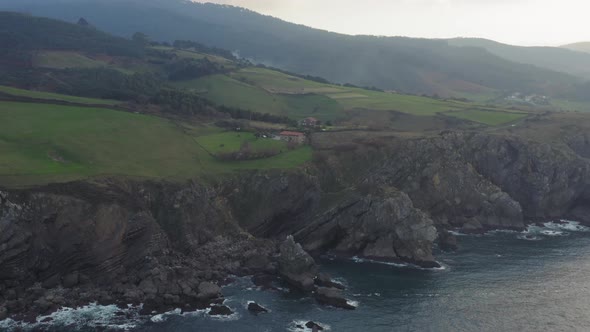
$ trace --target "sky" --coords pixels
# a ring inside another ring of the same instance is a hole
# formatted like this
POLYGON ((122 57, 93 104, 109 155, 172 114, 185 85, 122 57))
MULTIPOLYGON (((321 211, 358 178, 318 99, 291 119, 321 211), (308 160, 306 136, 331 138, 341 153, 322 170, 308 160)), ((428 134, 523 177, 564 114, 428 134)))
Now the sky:
POLYGON ((200 2, 210 2, 234 5, 247 8, 288 21, 326 30, 349 34, 362 34, 432 38, 473 37, 485 38, 516 45, 540 45, 555 46, 582 41, 590 41, 590 0, 584 0, 205 0, 196 0, 200 2))

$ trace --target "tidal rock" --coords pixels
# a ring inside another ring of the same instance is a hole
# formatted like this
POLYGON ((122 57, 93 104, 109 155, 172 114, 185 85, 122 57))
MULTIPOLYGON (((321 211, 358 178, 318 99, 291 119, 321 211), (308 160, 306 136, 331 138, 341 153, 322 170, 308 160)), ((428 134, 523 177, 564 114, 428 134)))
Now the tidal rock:
POLYGON ((458 248, 458 244, 457 237, 448 231, 446 230, 441 230, 443 231, 439 231, 438 243, 440 248, 441 249, 445 251, 456 251, 458 248))
POLYGON ((329 274, 325 273, 320 273, 316 276, 315 280, 315 284, 320 287, 333 288, 335 288, 343 290, 345 289, 345 286, 340 283, 336 282, 333 281, 329 274))
POLYGON ((254 275, 251 279, 254 284, 255 285, 262 288, 263 289, 276 289, 273 285, 274 282, 278 280, 277 276, 269 274, 256 274, 258 275, 254 275))
POLYGON ((280 245, 279 268, 279 274, 292 286, 300 290, 307 292, 314 290, 314 278, 318 269, 313 258, 302 248, 300 244, 297 244, 292 236, 288 236, 286 240, 280 245))
POLYGON ((349 304, 347 300, 343 295, 341 290, 333 288, 318 287, 315 292, 314 295, 316 299, 319 303, 349 310, 354 310, 357 308, 350 304, 349 304))
POLYGON ((265 308, 254 302, 250 302, 248 305, 247 309, 251 312, 256 314, 269 312, 268 311, 266 308, 265 308))
POLYGON ((306 327, 310 329, 312 329, 312 331, 323 331, 324 329, 323 327, 312 321, 310 321, 306 323, 305 326, 306 327))
POLYGON ((5 320, 7 317, 8 319, 8 311, 6 307, 4 306, 0 306, 0 321, 5 320))
POLYGON ((203 282, 199 284, 198 289, 198 296, 197 294, 198 299, 206 301, 206 300, 210 300, 221 297, 221 291, 220 287, 213 283, 209 282, 203 282))
POLYGON ((214 316, 227 316, 233 314, 233 311, 228 307, 224 305, 215 305, 210 308, 209 315, 214 316))

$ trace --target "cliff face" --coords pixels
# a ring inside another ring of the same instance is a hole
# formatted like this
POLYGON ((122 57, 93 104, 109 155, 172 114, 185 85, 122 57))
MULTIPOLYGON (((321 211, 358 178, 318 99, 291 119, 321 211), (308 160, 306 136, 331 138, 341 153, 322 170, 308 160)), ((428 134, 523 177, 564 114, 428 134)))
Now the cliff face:
POLYGON ((423 212, 415 208, 411 200, 406 194, 391 187, 377 187, 370 194, 362 195, 356 193, 316 217, 314 221, 304 227, 296 233, 297 239, 302 242, 308 251, 324 251, 329 250, 335 253, 351 256, 360 256, 382 260, 394 260, 415 262, 422 265, 435 266, 434 259, 432 252, 432 246, 438 234, 431 219, 423 212))
POLYGON ((475 232, 493 228, 522 228, 531 220, 569 217, 590 223, 590 162, 570 149, 533 142, 514 137, 477 134, 448 133, 437 137, 389 140, 364 158, 364 164, 351 152, 331 155, 329 164, 333 169, 309 169, 247 173, 213 186, 194 183, 178 184, 105 180, 55 185, 24 190, 4 190, 0 192, 0 312, 45 311, 58 306, 95 301, 130 303, 144 302, 155 306, 180 305, 203 306, 203 299, 212 300, 201 290, 213 288, 206 281, 219 280, 228 274, 277 273, 277 241, 291 234, 307 251, 352 256, 356 255, 380 260, 412 262, 424 266, 437 266, 432 250, 440 230, 453 227, 475 232), (329 181, 323 181, 322 174, 330 173, 329 181), (321 185, 331 183, 330 191, 321 185))
POLYGON ((438 225, 460 227, 469 230, 492 228, 522 228, 525 222, 543 219, 561 218, 571 216, 590 205, 590 164, 588 160, 557 146, 528 141, 516 137, 474 134, 450 133, 438 137, 399 141, 393 144, 383 162, 373 169, 369 178, 374 182, 385 182, 407 193, 417 207, 429 213, 438 225))
POLYGON ((210 188, 195 184, 180 185, 107 181, 99 183, 74 183, 21 191, 3 191, 0 195, 0 305, 6 305, 11 313, 30 311, 41 313, 62 305, 74 305, 88 301, 131 303, 143 303, 156 307, 186 305, 197 307, 207 305, 198 285, 208 280, 218 280, 231 273, 272 269, 268 261, 257 259, 274 253, 274 244, 255 239, 242 231, 232 218, 223 200, 210 188))

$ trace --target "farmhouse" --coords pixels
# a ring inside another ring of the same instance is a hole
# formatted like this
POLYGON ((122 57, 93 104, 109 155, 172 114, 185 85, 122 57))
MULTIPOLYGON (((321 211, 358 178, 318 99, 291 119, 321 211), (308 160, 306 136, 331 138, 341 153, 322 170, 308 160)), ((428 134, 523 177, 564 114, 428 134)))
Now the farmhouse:
POLYGON ((304 119, 299 123, 303 126, 312 127, 318 126, 319 120, 313 117, 309 117, 304 119))
POLYGON ((305 142, 305 134, 300 132, 287 131, 283 131, 278 134, 279 139, 284 141, 298 143, 296 144, 301 144, 305 142))

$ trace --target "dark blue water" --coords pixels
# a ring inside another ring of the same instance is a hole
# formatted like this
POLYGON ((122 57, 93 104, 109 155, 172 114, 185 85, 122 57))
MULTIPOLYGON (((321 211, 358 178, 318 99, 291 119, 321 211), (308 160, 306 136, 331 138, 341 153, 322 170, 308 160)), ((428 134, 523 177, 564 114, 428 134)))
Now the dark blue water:
POLYGON ((481 236, 460 236, 460 251, 453 253, 438 253, 437 257, 446 269, 439 271, 420 270, 379 264, 324 260, 323 269, 347 284, 347 298, 358 302, 357 311, 347 311, 317 305, 312 299, 279 292, 263 292, 254 288, 247 278, 223 289, 227 299, 226 304, 237 312, 232 318, 220 320, 210 318, 203 313, 190 316, 164 315, 138 327, 137 331, 281 331, 294 330, 294 322, 312 320, 328 327, 333 331, 590 331, 590 234, 587 230, 553 225, 548 228, 534 228, 527 235, 519 233, 498 233, 481 236), (270 313, 257 316, 248 313, 245 307, 248 301, 254 301, 270 309, 270 313))

